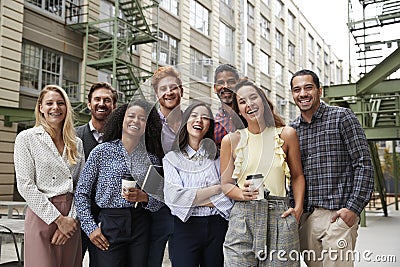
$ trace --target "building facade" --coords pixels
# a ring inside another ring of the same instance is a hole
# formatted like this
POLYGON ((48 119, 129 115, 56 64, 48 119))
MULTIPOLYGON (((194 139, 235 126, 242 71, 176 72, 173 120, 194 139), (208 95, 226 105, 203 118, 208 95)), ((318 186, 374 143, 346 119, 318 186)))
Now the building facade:
POLYGON ((307 20, 298 7, 290 0, 139 0, 1 0, 0 8, 0 199, 12 199, 15 194, 15 183, 13 161, 13 146, 16 134, 21 130, 33 125, 33 109, 40 90, 47 84, 57 84, 66 89, 77 111, 85 111, 87 88, 95 81, 110 81, 119 91, 123 102, 135 97, 143 97, 154 101, 154 95, 149 85, 149 77, 161 65, 176 65, 181 74, 185 87, 184 99, 208 98, 218 100, 212 91, 213 74, 215 67, 222 63, 234 64, 242 74, 262 87, 275 104, 280 114, 288 121, 294 119, 298 111, 292 100, 289 85, 290 76, 298 70, 305 68, 314 70, 320 77, 322 84, 327 85, 343 83, 342 61, 336 57, 330 47, 307 20), (123 43, 120 37, 125 38, 123 43))

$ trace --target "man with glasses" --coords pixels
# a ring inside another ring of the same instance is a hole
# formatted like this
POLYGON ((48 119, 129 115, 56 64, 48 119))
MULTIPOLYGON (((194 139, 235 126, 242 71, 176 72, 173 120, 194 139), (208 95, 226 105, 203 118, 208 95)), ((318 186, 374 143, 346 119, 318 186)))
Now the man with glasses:
POLYGON ((215 141, 218 147, 220 147, 222 139, 226 134, 232 132, 236 130, 236 123, 234 119, 239 117, 234 113, 233 109, 233 101, 234 91, 235 87, 239 80, 239 74, 236 68, 229 64, 222 64, 215 69, 214 82, 214 91, 218 96, 221 102, 221 106, 218 113, 214 116, 215 122, 215 128, 214 133, 215 141))

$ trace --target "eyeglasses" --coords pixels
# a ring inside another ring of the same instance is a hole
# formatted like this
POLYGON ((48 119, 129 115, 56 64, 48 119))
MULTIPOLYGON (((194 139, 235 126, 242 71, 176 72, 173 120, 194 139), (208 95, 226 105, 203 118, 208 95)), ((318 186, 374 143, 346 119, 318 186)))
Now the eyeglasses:
POLYGON ((238 82, 234 79, 229 79, 226 81, 222 80, 218 80, 216 81, 216 85, 219 87, 224 86, 226 84, 227 86, 232 87, 236 85, 237 83, 238 82))

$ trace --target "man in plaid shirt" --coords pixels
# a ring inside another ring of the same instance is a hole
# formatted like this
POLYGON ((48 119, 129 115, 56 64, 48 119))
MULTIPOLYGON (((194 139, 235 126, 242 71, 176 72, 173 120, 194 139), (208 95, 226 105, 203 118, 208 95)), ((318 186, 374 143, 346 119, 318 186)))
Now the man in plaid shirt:
POLYGON ((233 108, 233 99, 234 89, 239 80, 239 74, 236 68, 229 64, 222 64, 215 69, 214 80, 214 91, 218 96, 221 102, 221 106, 218 112, 214 117, 215 125, 214 133, 215 141, 219 148, 223 137, 228 133, 236 131, 236 123, 234 123, 235 117, 237 120, 238 116, 237 115, 233 116, 230 114, 234 114, 233 108))
POLYGON ((352 111, 346 108, 330 106, 321 101, 322 91, 318 76, 310 70, 302 70, 295 73, 291 80, 291 90, 294 101, 300 110, 301 114, 291 125, 298 132, 304 174, 306 181, 306 191, 304 213, 300 221, 300 241, 301 249, 315 252, 315 257, 303 257, 308 266, 353 266, 353 260, 346 251, 354 250, 357 236, 359 215, 370 199, 374 185, 373 168, 365 134, 358 120, 352 111), (336 249, 335 256, 328 253, 336 249))

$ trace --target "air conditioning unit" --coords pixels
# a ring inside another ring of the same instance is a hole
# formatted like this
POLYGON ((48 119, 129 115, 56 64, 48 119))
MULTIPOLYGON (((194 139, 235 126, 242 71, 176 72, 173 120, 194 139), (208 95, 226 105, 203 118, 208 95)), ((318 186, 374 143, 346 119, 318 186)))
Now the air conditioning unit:
POLYGON ((210 58, 206 59, 205 59, 202 61, 204 66, 212 66, 213 64, 213 60, 210 58))
POLYGON ((159 38, 160 40, 164 40, 165 36, 164 32, 159 31, 159 38))
POLYGON ((279 103, 281 106, 284 106, 288 104, 288 100, 280 100, 279 103))

